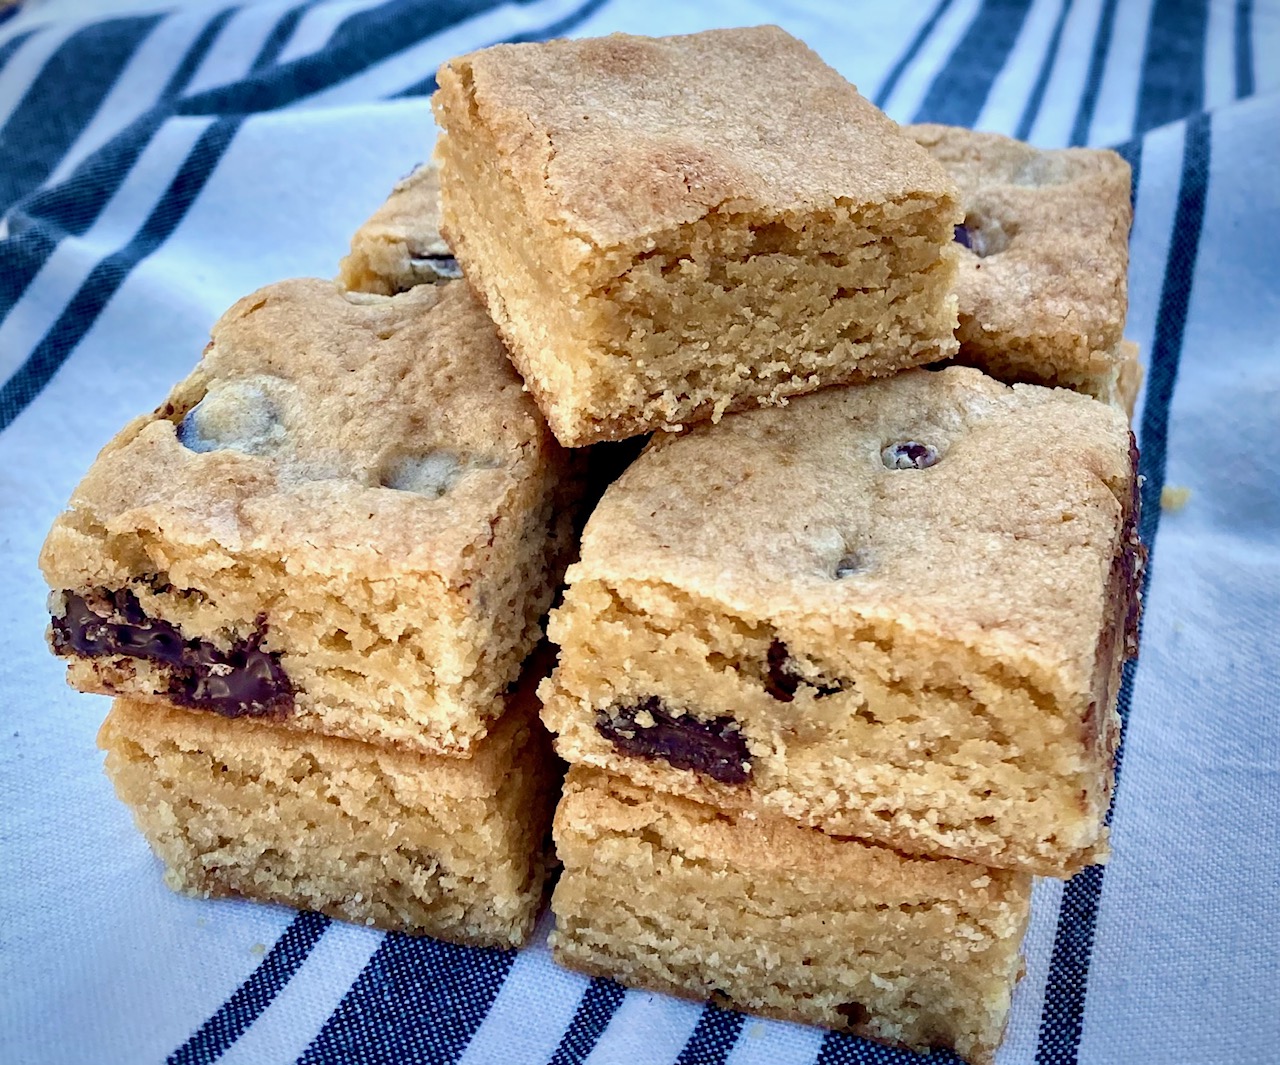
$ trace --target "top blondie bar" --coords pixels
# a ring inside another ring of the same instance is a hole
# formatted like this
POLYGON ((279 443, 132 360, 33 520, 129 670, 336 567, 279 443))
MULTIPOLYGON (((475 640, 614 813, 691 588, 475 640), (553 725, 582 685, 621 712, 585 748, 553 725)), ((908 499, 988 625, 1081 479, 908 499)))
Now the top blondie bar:
POLYGON ((81 689, 237 716, 269 717, 293 728, 447 754, 466 754, 504 707, 504 693, 542 633, 542 620, 573 546, 578 459, 558 447, 516 376, 484 311, 464 284, 424 285, 394 297, 342 292, 328 280, 300 279, 273 284, 237 302, 216 325, 202 360, 159 409, 130 423, 104 448, 47 536, 40 563, 51 588, 52 648, 67 660, 69 682, 81 689))
POLYGON ((789 396, 948 358, 956 352, 953 226, 961 220, 955 187, 941 166, 805 45, 774 26, 656 39, 626 36, 499 46, 451 60, 440 69, 433 107, 443 133, 434 155, 440 170, 442 229, 467 278, 486 303, 521 373, 561 444, 576 446, 717 418, 728 410, 781 402, 789 396), (749 87, 767 83, 766 105, 749 87))

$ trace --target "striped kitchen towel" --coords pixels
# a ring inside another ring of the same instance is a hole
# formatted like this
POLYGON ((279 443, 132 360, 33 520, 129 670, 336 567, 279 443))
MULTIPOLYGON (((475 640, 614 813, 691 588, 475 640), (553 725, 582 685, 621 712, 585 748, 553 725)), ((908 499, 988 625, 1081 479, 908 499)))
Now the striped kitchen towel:
MULTIPOLYGON (((1009 132, 1043 145, 1117 144, 1135 168, 1130 335, 1150 367, 1138 414, 1144 481, 1143 537, 1152 549, 1142 659, 1127 670, 1120 705, 1127 722, 1110 866, 1039 886, 1022 982, 1001 1064, 1252 1065, 1280 1059, 1280 372, 1280 3, 1243 0, 939 0, 923 3, 731 0, 322 0, 228 4, 49 0, 0 17, 0 716, 0 1063, 470 1063, 910 1063, 914 1056, 810 1028, 760 1021, 567 973, 551 965, 543 940, 521 953, 464 949, 236 901, 198 902, 172 894, 102 774, 93 736, 106 706, 69 691, 43 643, 45 591, 34 562, 44 533, 99 448, 129 416, 154 406, 197 359, 215 317, 240 295, 279 277, 333 274, 350 236, 399 176, 426 155, 435 133, 426 101, 443 58, 493 42, 626 31, 655 35, 774 20, 807 41, 897 119, 941 121, 1009 132), (1190 488, 1185 508, 1161 510, 1162 489, 1190 488)), ((768 81, 742 88, 768 106, 768 81)))

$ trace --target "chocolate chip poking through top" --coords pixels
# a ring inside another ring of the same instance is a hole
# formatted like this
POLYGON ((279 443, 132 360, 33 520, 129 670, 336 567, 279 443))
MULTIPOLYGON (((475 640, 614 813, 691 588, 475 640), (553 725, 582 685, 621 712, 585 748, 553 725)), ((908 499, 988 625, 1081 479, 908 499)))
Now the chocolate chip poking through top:
POLYGON ((267 629, 261 618, 253 635, 239 639, 226 651, 203 639, 187 639, 173 623, 147 616, 132 591, 125 589, 95 593, 96 606, 83 596, 66 591, 64 615, 52 618, 53 650, 61 656, 105 657, 122 656, 144 660, 168 667, 168 689, 161 694, 178 705, 213 711, 228 717, 251 716, 283 716, 294 707, 294 690, 278 659, 280 655, 260 649, 267 629))
POLYGON ((834 579, 841 580, 854 575, 863 568, 862 560, 855 554, 850 554, 842 557, 837 563, 834 570, 834 579))
POLYGON ((882 451, 881 455, 884 465, 891 470, 923 469, 933 466, 938 460, 938 452, 933 446, 914 441, 904 441, 887 446, 882 451))
POLYGON ((736 785, 746 782, 750 776, 750 756, 745 739, 735 719, 726 716, 703 721, 688 714, 672 714, 658 697, 649 697, 639 703, 600 711, 597 715, 596 728, 621 753, 628 756, 664 760, 676 768, 699 772, 723 784, 736 785), (653 724, 643 725, 636 719, 646 714, 653 724))
POLYGON ((963 223, 954 226, 954 241, 960 244, 966 248, 972 248, 972 243, 970 233, 967 227, 963 223))
POLYGON ((424 281, 434 281, 457 280, 463 278, 462 270, 455 257, 447 254, 426 254, 411 256, 410 263, 414 270, 423 276, 424 281))

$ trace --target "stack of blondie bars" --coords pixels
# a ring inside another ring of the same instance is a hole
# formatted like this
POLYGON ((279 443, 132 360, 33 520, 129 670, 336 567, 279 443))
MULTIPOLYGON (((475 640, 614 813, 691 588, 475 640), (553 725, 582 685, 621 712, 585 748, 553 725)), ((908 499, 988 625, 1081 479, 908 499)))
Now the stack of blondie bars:
POLYGON ((53 591, 51 639, 77 687, 119 696, 101 734, 110 774, 180 889, 278 900, 369 923, 473 943, 521 944, 544 891, 546 828, 559 774, 536 708, 570 767, 556 815, 555 957, 585 972, 920 1049, 941 1045, 984 1063, 998 1047, 1019 972, 1033 876, 1063 877, 1105 857, 1120 668, 1135 649, 1139 576, 1136 454, 1127 420, 1140 377, 1135 349, 1123 341, 1130 175, 1112 152, 1040 151, 1001 137, 935 126, 898 128, 798 41, 768 26, 657 40, 628 37, 498 47, 450 61, 438 74, 436 164, 418 168, 356 235, 338 282, 288 281, 247 296, 221 319, 196 372, 107 446, 53 529, 41 560, 53 591), (547 629, 559 658, 535 649, 554 591, 576 550, 547 629), (605 469, 624 464, 577 533, 605 469), (743 87, 769 83, 767 103, 743 87))

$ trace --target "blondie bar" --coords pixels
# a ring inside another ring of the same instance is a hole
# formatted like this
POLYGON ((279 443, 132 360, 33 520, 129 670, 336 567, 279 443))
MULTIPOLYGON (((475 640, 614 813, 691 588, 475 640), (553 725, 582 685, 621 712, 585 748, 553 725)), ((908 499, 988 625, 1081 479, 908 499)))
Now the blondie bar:
POLYGON ((960 361, 977 366, 998 379, 1072 388, 1131 409, 1139 380, 1135 347, 1121 342, 1127 310, 1128 239, 1132 220, 1130 167, 1114 151, 1078 148, 1042 150, 1000 135, 938 125, 906 126, 906 131, 945 167, 959 187, 964 220, 954 233, 962 252, 958 276, 960 361))
POLYGON ((519 946, 528 938, 541 904, 548 861, 548 834, 560 773, 536 713, 535 678, 509 699, 509 711, 465 760, 284 729, 270 721, 232 721, 216 715, 118 698, 100 732, 98 744, 107 751, 106 767, 120 798, 131 807, 138 826, 167 867, 166 880, 173 889, 196 895, 236 895, 323 912, 343 920, 478 945, 519 946))
POLYGON ((349 254, 340 263, 339 283, 348 290, 393 295, 420 284, 459 279, 461 270, 439 231, 439 182, 436 167, 424 163, 395 185, 387 201, 354 233, 349 254))
POLYGON ((835 834, 878 840, 907 853, 937 854, 1060 877, 1106 854, 1105 828, 1118 721, 1114 708, 1122 663, 1134 650, 1142 550, 1136 536, 1137 480, 1131 434, 1121 411, 1070 391, 1000 384, 970 367, 915 371, 857 387, 832 389, 794 401, 788 410, 753 410, 679 436, 659 436, 606 494, 587 524, 580 555, 548 631, 560 648, 558 668, 543 685, 544 716, 563 758, 625 774, 636 782, 728 808, 752 804, 835 834))
POLYGON ((721 1006, 828 1027, 919 1050, 948 1046, 974 1064, 989 1062, 1001 1038, 1022 964, 1019 951, 1029 914, 1031 877, 946 859, 913 858, 859 840, 839 840, 776 817, 715 808, 637 788, 610 774, 574 767, 555 817, 555 840, 564 870, 551 901, 557 924, 550 943, 558 962, 638 987, 714 1001, 721 1006))
POLYGON ((465 285, 425 285, 394 297, 342 292, 328 280, 294 280, 272 285, 240 301, 219 321, 201 363, 156 412, 131 422, 101 453, 49 534, 40 561, 52 591, 51 642, 77 688, 238 715, 269 716, 296 728, 438 752, 463 754, 484 732, 541 633, 543 619, 574 543, 578 458, 560 450, 522 388, 486 315, 465 285))
POLYGON ((954 224, 960 221, 955 188, 939 165, 803 44, 774 26, 656 39, 624 36, 492 47, 445 63, 432 104, 443 134, 437 144, 443 229, 467 277, 488 306, 520 371, 559 440, 570 447, 718 417, 727 410, 781 402, 788 396, 950 357, 955 351, 954 224), (768 84, 767 107, 748 86, 768 84))

